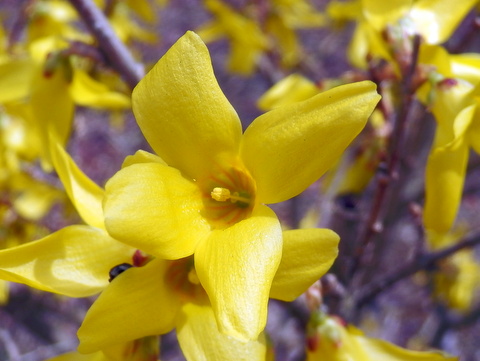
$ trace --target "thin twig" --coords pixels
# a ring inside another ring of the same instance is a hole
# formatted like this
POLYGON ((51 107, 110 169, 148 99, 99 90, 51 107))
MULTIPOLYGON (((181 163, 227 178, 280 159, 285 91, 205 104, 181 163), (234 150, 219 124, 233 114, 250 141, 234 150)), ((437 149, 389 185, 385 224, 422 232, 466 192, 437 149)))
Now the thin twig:
POLYGON ((95 4, 92 0, 70 0, 71 4, 74 6, 81 17, 97 40, 100 48, 111 65, 122 77, 132 90, 142 78, 144 74, 143 66, 135 61, 132 55, 125 45, 120 40, 114 31, 104 14, 95 4))
POLYGON ((375 234, 381 232, 383 225, 383 221, 381 212, 385 203, 387 191, 392 181, 398 180, 398 165, 402 148, 404 142, 406 126, 413 99, 415 90, 413 85, 417 65, 420 42, 420 38, 418 35, 413 38, 413 49, 410 63, 403 76, 401 84, 401 89, 402 93, 399 113, 394 126, 386 154, 386 160, 379 165, 379 171, 377 175, 377 186, 369 216, 356 244, 357 246, 351 266, 348 272, 349 279, 354 275, 363 261, 364 251, 366 250, 375 234))
POLYGON ((407 265, 381 280, 366 286, 356 299, 356 304, 358 308, 369 302, 377 296, 378 294, 394 285, 399 281, 408 277, 422 270, 431 269, 441 260, 450 256, 463 249, 473 247, 480 244, 480 232, 478 232, 468 236, 456 244, 438 251, 421 255, 415 259, 411 263, 407 265))

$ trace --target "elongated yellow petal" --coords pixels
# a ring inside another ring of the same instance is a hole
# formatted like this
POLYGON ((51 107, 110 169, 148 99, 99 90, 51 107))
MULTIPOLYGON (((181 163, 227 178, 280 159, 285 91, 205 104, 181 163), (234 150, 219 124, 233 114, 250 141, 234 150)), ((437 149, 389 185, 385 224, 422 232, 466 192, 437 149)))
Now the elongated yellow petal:
POLYGON ((241 135, 241 124, 235 111, 223 94, 215 78, 206 46, 194 32, 187 32, 159 61, 134 90, 132 97, 133 101, 133 109, 138 123, 144 135, 156 153, 170 165, 176 167, 192 178, 198 178, 208 173, 214 160, 225 153, 236 155, 241 135))
POLYGON ((77 225, 64 228, 42 239, 19 246, 0 251, 0 278, 6 280, 25 284, 38 289, 74 297, 86 297, 100 292, 108 283, 110 269, 119 264, 131 261, 134 250, 111 238, 102 230, 87 226, 81 226, 77 225))
POLYGON ((256 182, 258 201, 264 203, 274 203, 283 201, 299 194, 330 168, 348 145, 363 128, 367 120, 380 98, 372 82, 366 81, 337 87, 313 97, 303 102, 275 109, 257 118, 246 130, 241 149, 241 155, 246 165, 256 182))
POLYGON ((425 228, 442 233, 448 231, 454 222, 460 204, 468 158, 468 146, 465 141, 461 141, 455 149, 448 149, 434 148, 429 156, 426 168, 426 196, 423 216, 425 228))
POLYGON ((346 360, 365 361, 450 361, 454 361, 458 359, 454 357, 450 357, 439 352, 424 352, 405 349, 383 340, 371 338, 366 336, 359 330, 351 326, 345 328, 335 320, 331 319, 328 321, 330 325, 331 334, 335 335, 336 340, 331 340, 328 333, 321 333, 318 348, 314 351, 307 350, 307 361, 342 361, 346 360))
POLYGON ((92 78, 84 71, 79 69, 74 69, 72 82, 69 88, 70 95, 77 104, 95 108, 105 108, 114 110, 123 109, 127 109, 131 107, 130 97, 124 94, 110 90, 106 85, 92 78))
POLYGON ((167 265, 165 261, 159 259, 155 259, 143 267, 133 267, 125 271, 115 278, 94 303, 87 313, 78 333, 80 343, 78 350, 82 353, 91 353, 107 347, 147 336, 163 334, 170 331, 174 326, 178 308, 180 306, 179 301, 163 281, 167 265))
POLYGON ((243 340, 255 340, 265 327, 267 312, 267 304, 272 280, 280 262, 282 251, 282 236, 279 222, 273 211, 263 205, 254 210, 252 216, 224 230, 214 231, 209 239, 199 244, 195 254, 195 265, 198 276, 209 297, 216 316, 220 331, 243 340))
POLYGON ((81 171, 70 156, 59 143, 55 142, 51 137, 50 148, 51 156, 54 167, 65 188, 68 195, 73 204, 84 221, 91 226, 104 229, 104 220, 102 206, 102 202, 104 194, 104 190, 96 184, 85 174, 81 171))
POLYGON ((266 349, 264 333, 262 333, 258 341, 243 342, 221 333, 218 329, 214 313, 210 305, 199 305, 191 303, 187 303, 182 307, 177 328, 177 335, 179 343, 183 353, 187 360, 192 361, 265 361, 266 349))
POLYGON ((108 231, 112 236, 119 240, 160 258, 171 259, 177 259, 193 254, 196 244, 210 235, 210 226, 202 214, 203 203, 200 191, 196 184, 184 178, 178 170, 159 163, 139 163, 124 168, 106 183, 106 195, 104 204, 105 224, 108 231))
POLYGON ((302 294, 316 281, 327 272, 333 263, 338 253, 338 248, 339 236, 334 232, 328 229, 300 229, 298 230, 291 230, 283 232, 283 249, 282 258, 277 272, 275 275, 270 293, 270 297, 279 299, 285 301, 292 301, 302 294))
POLYGON ((60 67, 49 75, 39 71, 34 78, 33 89, 31 97, 31 103, 34 120, 42 141, 43 159, 42 165, 48 170, 51 166, 48 142, 50 134, 53 134, 61 145, 65 145, 70 133, 74 110, 74 104, 68 92, 68 87, 69 83, 68 76, 68 70, 60 67))

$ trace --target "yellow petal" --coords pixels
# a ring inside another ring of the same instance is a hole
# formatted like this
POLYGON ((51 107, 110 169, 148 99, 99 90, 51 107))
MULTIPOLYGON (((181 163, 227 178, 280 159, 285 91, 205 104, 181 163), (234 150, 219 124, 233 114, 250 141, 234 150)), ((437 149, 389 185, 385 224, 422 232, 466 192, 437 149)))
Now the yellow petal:
POLYGON ((265 326, 267 314, 267 306, 271 283, 280 261, 282 252, 282 237, 280 224, 273 211, 263 205, 255 209, 251 217, 223 230, 215 230, 209 239, 199 244, 195 254, 195 266, 197 274, 211 301, 220 331, 243 340, 255 340, 265 326))
POLYGON ((199 178, 208 172, 216 158, 224 153, 233 154, 237 153, 241 132, 241 125, 236 113, 222 92, 214 76, 209 54, 205 45, 195 33, 187 32, 165 55, 136 87, 132 95, 134 112, 138 123, 149 143, 158 155, 170 165, 176 167, 192 178, 199 178))
POLYGON ((179 305, 179 301, 163 281, 167 264, 164 260, 155 259, 143 267, 133 267, 125 271, 115 278, 94 303, 87 313, 78 333, 80 343, 78 350, 82 353, 91 353, 107 347, 147 336, 163 334, 170 331, 174 326, 179 305))
POLYGON ((423 36, 427 43, 434 44, 439 44, 445 42, 452 34, 459 24, 476 3, 476 0, 460 0, 453 3, 449 0, 420 0, 416 1, 410 12, 410 16, 414 21, 417 31, 423 36))
POLYGON ((151 153, 142 150, 138 150, 134 155, 127 156, 122 164, 122 168, 124 168, 133 164, 140 163, 159 163, 165 165, 167 165, 161 158, 151 153))
POLYGON ((379 32, 383 30, 387 24, 391 24, 394 23, 404 15, 409 9, 412 4, 412 0, 393 0, 389 1, 367 0, 361 0, 363 9, 363 13, 369 24, 375 28, 379 32))
POLYGON ((262 333, 258 341, 243 342, 219 332, 213 311, 210 305, 199 305, 191 303, 187 303, 182 307, 177 328, 177 335, 179 343, 183 353, 187 360, 194 361, 265 361, 266 349, 264 333, 262 333))
POLYGON ((426 190, 424 212, 424 224, 427 229, 439 232, 445 232, 449 230, 455 219, 460 204, 468 158, 468 146, 466 142, 462 140, 455 149, 451 149, 433 148, 427 162, 426 171, 426 190))
POLYGON ((320 89, 310 80, 298 74, 292 74, 273 85, 267 92, 262 95, 258 101, 258 105, 260 109, 266 111, 281 106, 293 104, 297 102, 305 100, 319 93, 320 89))
POLYGON ((334 232, 328 229, 300 229, 298 230, 291 230, 283 232, 283 248, 282 259, 273 281, 270 297, 279 299, 285 301, 292 301, 302 294, 316 281, 326 273, 333 263, 338 253, 338 248, 339 236, 334 232))
POLYGON ((253 45, 247 45, 241 42, 236 42, 232 41, 231 46, 230 53, 228 61, 228 69, 233 72, 246 76, 251 75, 255 69, 258 59, 261 54, 261 48, 257 47, 253 45))
POLYGON ((76 68, 73 73, 73 78, 69 90, 71 96, 75 102, 80 105, 96 108, 105 108, 114 110, 131 108, 130 97, 124 94, 110 90, 106 85, 92 78, 84 71, 76 68))
POLYGON ((11 281, 21 283, 45 291, 57 293, 73 297, 86 297, 100 292, 108 283, 110 269, 119 264, 131 261, 134 250, 111 238, 102 230, 86 226, 69 226, 39 240, 15 247, 0 251, 0 278, 11 281))
POLYGON ((454 73, 456 77, 466 80, 477 86, 480 81, 480 75, 478 69, 480 69, 480 54, 474 53, 465 53, 463 54, 457 54, 459 55, 451 54, 450 56, 452 72, 454 73))
MULTIPOLYGON (((402 361, 406 360, 413 361, 419 360, 420 361, 453 361, 458 359, 455 357, 449 357, 439 352, 424 352, 405 349, 383 340, 366 337, 358 330, 351 326, 347 328, 348 336, 352 341, 349 346, 352 348, 356 348, 362 350, 364 355, 368 355, 368 360, 397 361, 402 361)), ((352 350, 352 354, 356 353, 352 350)))
POLYGON ((74 104, 68 92, 68 77, 67 70, 59 67, 54 73, 48 76, 39 71, 35 79, 31 100, 32 109, 35 122, 42 140, 42 144, 44 152, 42 165, 48 170, 50 166, 50 159, 48 142, 49 140, 49 134, 53 134, 61 145, 65 145, 70 133, 74 110, 74 104))
POLYGON ((335 336, 338 338, 338 342, 333 342, 329 337, 328 333, 320 337, 318 348, 314 351, 307 350, 307 361, 324 361, 322 360, 337 361, 351 360, 360 361, 407 361, 454 361, 458 358, 445 356, 439 352, 428 352, 414 351, 402 348, 386 341, 367 337, 359 330, 351 326, 345 328, 333 319, 329 319, 331 330, 337 332, 335 336))
POLYGON ((108 231, 112 236, 119 240, 160 258, 171 259, 177 259, 193 254, 196 244, 210 235, 210 226, 207 221, 202 215, 203 203, 200 191, 196 184, 184 178, 178 170, 159 163, 139 163, 124 168, 106 183, 106 195, 104 204, 105 224, 108 231))
POLYGON ((337 87, 313 97, 303 102, 275 109, 257 118, 247 129, 244 135, 241 151, 242 158, 256 182, 258 201, 262 203, 274 203, 283 201, 299 194, 330 168, 348 145, 364 127, 370 115, 380 98, 372 82, 366 81, 337 87))
POLYGON ((28 95, 31 87, 32 78, 34 66, 33 62, 30 60, 24 59, 26 60, 13 60, 6 62, 0 64, 0 103, 8 102, 22 99, 28 95))
POLYGON ((51 139, 50 148, 51 156, 54 167, 58 175, 62 182, 69 197, 79 214, 86 223, 91 226, 104 229, 104 220, 102 206, 102 202, 104 195, 104 190, 96 184, 81 171, 70 156, 60 144, 51 139))

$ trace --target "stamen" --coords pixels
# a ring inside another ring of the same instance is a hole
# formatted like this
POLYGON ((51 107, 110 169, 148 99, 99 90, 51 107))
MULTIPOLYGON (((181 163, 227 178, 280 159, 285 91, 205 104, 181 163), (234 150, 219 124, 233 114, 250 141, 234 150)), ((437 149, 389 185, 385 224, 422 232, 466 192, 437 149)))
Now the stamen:
POLYGON ((231 193, 228 189, 220 187, 215 187, 211 193, 212 198, 217 201, 224 202, 228 200, 230 200, 232 204, 233 203, 239 202, 239 206, 249 205, 250 201, 249 197, 246 197, 241 195, 237 192, 231 193))
POLYGON ((188 273, 188 278, 189 282, 195 285, 199 285, 200 283, 200 281, 198 277, 194 268, 192 268, 188 273))
POLYGON ((215 187, 211 193, 211 196, 214 200, 223 202, 229 199, 230 199, 231 195, 229 190, 225 188, 219 187, 215 187))

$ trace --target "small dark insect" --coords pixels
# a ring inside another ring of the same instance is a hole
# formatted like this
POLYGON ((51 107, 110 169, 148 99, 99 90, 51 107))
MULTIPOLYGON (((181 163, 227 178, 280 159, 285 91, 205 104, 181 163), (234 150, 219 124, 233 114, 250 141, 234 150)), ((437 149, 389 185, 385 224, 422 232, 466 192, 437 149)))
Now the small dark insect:
POLYGON ((128 269, 132 267, 133 266, 127 263, 122 263, 112 268, 109 272, 109 277, 110 275, 109 282, 110 282, 119 275, 128 269))

